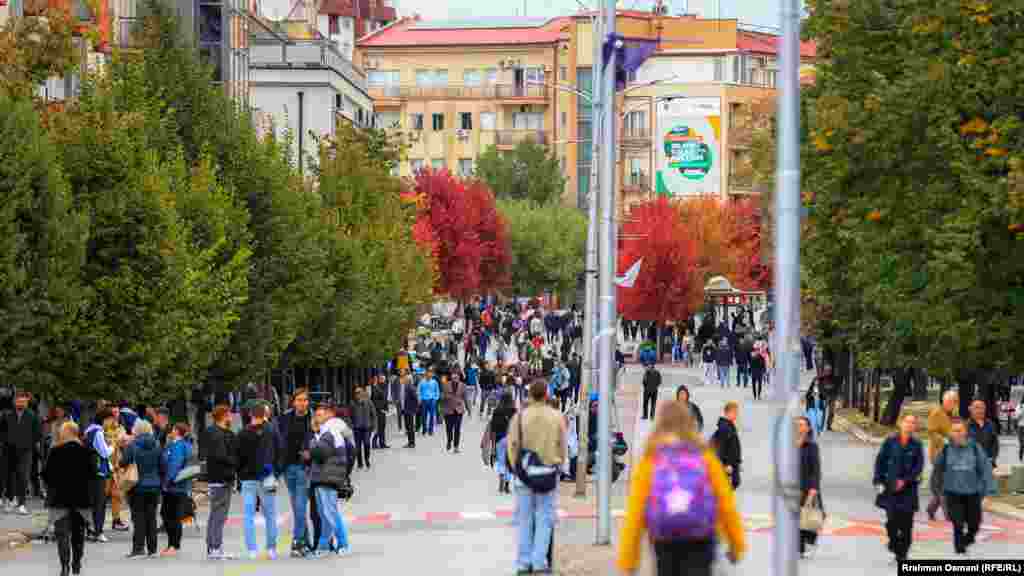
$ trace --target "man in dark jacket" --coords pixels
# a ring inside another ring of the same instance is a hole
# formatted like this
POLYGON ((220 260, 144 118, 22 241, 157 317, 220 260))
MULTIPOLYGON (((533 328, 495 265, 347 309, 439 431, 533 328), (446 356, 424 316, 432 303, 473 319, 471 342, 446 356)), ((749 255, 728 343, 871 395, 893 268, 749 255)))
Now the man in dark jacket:
POLYGON ((877 489, 876 505, 886 511, 886 528, 889 539, 888 548, 898 562, 905 559, 912 543, 914 516, 919 507, 919 495, 918 486, 924 467, 924 452, 921 442, 913 436, 917 426, 916 417, 912 414, 905 414, 900 422, 898 434, 889 437, 883 444, 876 458, 873 477, 873 483, 877 489))
POLYGON ((238 455, 239 459, 238 472, 242 485, 242 496, 245 503, 246 516, 245 523, 247 527, 245 531, 246 546, 250 560, 259 557, 253 524, 253 518, 249 511, 256 509, 257 500, 262 501, 262 509, 267 535, 267 550, 272 559, 276 556, 277 534, 277 520, 275 490, 267 483, 267 478, 275 474, 275 462, 277 462, 277 443, 273 429, 274 425, 267 426, 270 410, 268 406, 259 402, 250 409, 250 423, 238 436, 238 455))
POLYGON ((999 453, 999 439, 992 421, 987 418, 985 401, 976 400, 971 403, 969 410, 970 418, 967 429, 969 437, 975 441, 983 450, 991 462, 993 468, 997 467, 997 460, 999 453))
POLYGON ((327 402, 317 406, 315 417, 318 425, 318 431, 311 443, 311 485, 315 492, 322 530, 313 557, 320 558, 334 551, 344 554, 349 548, 347 531, 337 505, 339 489, 348 484, 349 476, 348 462, 350 458, 345 440, 345 430, 347 426, 335 416, 335 407, 327 402), (333 537, 335 548, 330 545, 333 537))
POLYGON ((719 418, 717 429, 711 439, 711 443, 724 467, 725 471, 730 477, 734 490, 740 486, 740 470, 742 459, 740 441, 735 423, 738 416, 738 403, 729 400, 724 407, 723 416, 719 418))
POLYGON ((281 459, 281 465, 288 490, 293 515, 292 556, 302 556, 316 544, 309 541, 306 521, 306 507, 309 500, 307 481, 307 469, 309 465, 309 453, 312 434, 312 417, 309 407, 309 397, 306 388, 298 388, 292 396, 292 409, 280 415, 277 420, 277 430, 283 444, 281 459))
POLYGON ((38 417, 28 406, 30 398, 27 392, 22 391, 15 396, 14 409, 6 413, 0 426, 5 430, 8 479, 8 489, 9 501, 6 509, 11 512, 17 505, 17 513, 24 515, 30 514, 25 507, 28 487, 29 475, 31 468, 33 451, 42 438, 41 423, 38 417))
POLYGON ((213 425, 206 431, 206 464, 210 511, 207 526, 207 558, 213 560, 231 558, 223 550, 223 530, 231 505, 232 489, 236 478, 238 445, 235 436, 231 430, 231 407, 225 404, 215 407, 213 411, 213 425))
POLYGON ((386 442, 386 417, 388 406, 388 392, 384 375, 378 375, 373 377, 373 381, 371 389, 371 400, 375 409, 377 422, 376 429, 376 433, 374 437, 374 447, 380 449, 388 449, 389 447, 386 442))
POLYGON ((723 387, 727 387, 730 385, 731 373, 731 368, 734 357, 733 350, 726 338, 722 338, 715 353, 715 358, 717 369, 718 382, 723 387))
POLYGON ((416 429, 415 420, 416 416, 419 412, 419 400, 417 391, 417 387, 413 378, 409 375, 404 375, 402 385, 403 396, 402 407, 404 418, 405 429, 408 441, 405 448, 415 448, 415 441, 416 429))
POLYGON ((653 364, 647 366, 643 378, 643 409, 642 420, 654 417, 659 391, 662 381, 662 375, 653 364))

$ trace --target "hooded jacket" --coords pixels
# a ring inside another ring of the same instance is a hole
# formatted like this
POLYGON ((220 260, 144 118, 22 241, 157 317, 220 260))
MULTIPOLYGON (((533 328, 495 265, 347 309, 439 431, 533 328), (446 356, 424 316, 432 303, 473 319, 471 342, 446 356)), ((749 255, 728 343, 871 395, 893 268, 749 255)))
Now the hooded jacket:
POLYGON ((988 457, 977 443, 969 439, 965 444, 959 444, 952 442, 948 443, 939 454, 935 462, 933 474, 940 474, 944 494, 977 495, 986 496, 996 494, 997 491, 993 476, 991 463, 988 457))
POLYGON ((717 428, 711 439, 711 443, 715 447, 718 456, 723 465, 732 467, 732 480, 734 489, 740 485, 741 446, 737 430, 734 423, 725 417, 719 417, 717 428))
POLYGON ((311 471, 310 480, 312 486, 324 486, 338 489, 348 481, 348 451, 345 439, 352 436, 352 432, 341 419, 334 417, 322 424, 319 432, 315 434, 311 444, 311 471))
POLYGON ((192 483, 191 479, 175 483, 174 479, 186 466, 193 453, 193 447, 191 441, 185 438, 181 438, 167 445, 162 454, 164 474, 163 491, 172 494, 189 494, 192 483))
POLYGON ((206 453, 207 459, 207 479, 209 484, 232 484, 235 478, 238 459, 238 448, 236 436, 230 429, 224 429, 214 425, 208 429, 206 438, 207 444, 206 453))
POLYGON ((165 475, 163 465, 162 452, 154 434, 143 434, 135 439, 123 452, 120 464, 124 467, 134 463, 137 467, 139 480, 134 490, 138 492, 160 492, 162 485, 162 480, 165 475))
POLYGON ((249 425, 238 435, 238 476, 241 481, 261 480, 274 473, 274 465, 276 454, 276 444, 273 433, 264 425, 257 426, 249 425))

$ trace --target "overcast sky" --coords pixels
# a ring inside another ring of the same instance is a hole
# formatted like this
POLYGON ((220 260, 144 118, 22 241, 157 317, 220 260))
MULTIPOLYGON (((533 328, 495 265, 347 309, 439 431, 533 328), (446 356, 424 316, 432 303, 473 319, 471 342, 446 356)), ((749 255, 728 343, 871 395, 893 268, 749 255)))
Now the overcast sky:
MULTIPOLYGON (((426 19, 466 18, 522 15, 525 6, 527 16, 558 16, 578 11, 578 0, 507 0, 493 1, 469 0, 392 0, 402 17, 418 13, 426 19)), ((696 13, 710 19, 719 14, 724 18, 737 18, 744 23, 771 26, 778 26, 778 0, 667 0, 673 15, 685 12, 696 13)), ((649 9, 653 0, 621 0, 621 6, 632 9, 649 9)), ((585 5, 594 7, 599 0, 580 0, 585 5)))

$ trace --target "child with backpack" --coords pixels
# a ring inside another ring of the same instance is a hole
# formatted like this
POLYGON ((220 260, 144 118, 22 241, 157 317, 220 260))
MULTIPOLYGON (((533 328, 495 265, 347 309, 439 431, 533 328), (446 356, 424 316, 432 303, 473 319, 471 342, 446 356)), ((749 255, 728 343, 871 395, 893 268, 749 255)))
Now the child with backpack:
POLYGON ((657 575, 710 576, 715 555, 716 535, 723 534, 729 545, 728 558, 735 564, 746 551, 742 521, 736 509, 735 497, 728 477, 720 461, 697 434, 688 408, 677 402, 664 402, 657 411, 655 428, 649 440, 642 458, 633 473, 617 565, 626 574, 634 574, 639 564, 641 536, 645 530, 653 543, 657 575))

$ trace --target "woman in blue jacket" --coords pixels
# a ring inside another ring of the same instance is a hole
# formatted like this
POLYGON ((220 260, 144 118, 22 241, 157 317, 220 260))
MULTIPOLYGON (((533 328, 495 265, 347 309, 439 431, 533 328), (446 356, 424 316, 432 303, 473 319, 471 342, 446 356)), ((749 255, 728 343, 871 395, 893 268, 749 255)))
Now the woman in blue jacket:
POLYGON ((163 470, 161 449, 153 433, 152 425, 144 419, 137 419, 132 430, 133 442, 122 452, 121 467, 126 467, 134 463, 137 467, 139 481, 129 494, 133 526, 133 541, 132 550, 127 558, 139 558, 147 555, 156 557, 157 549, 157 506, 162 486, 163 470))
POLYGON ((887 512, 886 530, 889 538, 889 549, 894 555, 897 562, 905 560, 912 543, 912 536, 914 515, 919 507, 918 487, 924 467, 924 453, 922 443, 913 436, 917 425, 915 415, 905 414, 900 421, 898 434, 889 437, 883 444, 876 458, 873 483, 877 487, 878 496, 875 504, 887 512))
POLYGON ((174 425, 167 438, 167 446, 162 455, 162 465, 165 472, 162 489, 163 495, 161 515, 168 537, 168 547, 161 552, 161 556, 175 556, 180 549, 183 529, 182 524, 187 500, 190 496, 192 480, 186 479, 179 482, 174 481, 180 472, 187 466, 193 451, 192 443, 187 437, 189 433, 189 424, 179 422, 174 425))

